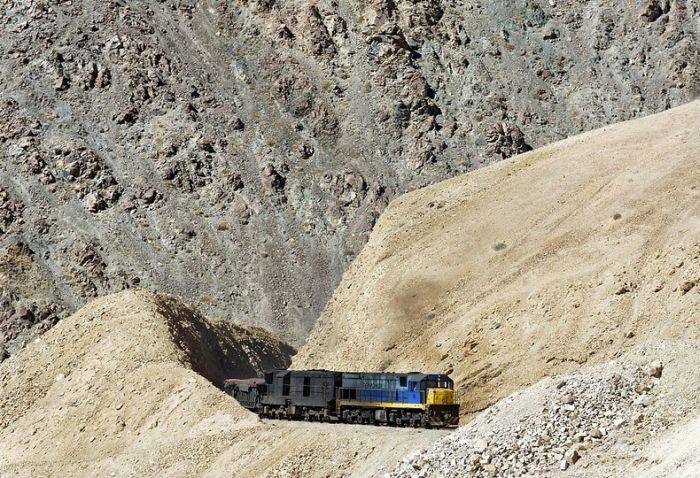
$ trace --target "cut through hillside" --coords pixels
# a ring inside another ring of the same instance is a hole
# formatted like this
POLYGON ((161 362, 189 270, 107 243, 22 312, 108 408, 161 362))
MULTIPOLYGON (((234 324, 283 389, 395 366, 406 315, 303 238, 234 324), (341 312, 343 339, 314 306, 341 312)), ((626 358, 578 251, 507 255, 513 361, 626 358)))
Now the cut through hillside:
POLYGON ((156 312, 166 319, 174 343, 180 347, 186 364, 190 365, 194 371, 205 377, 221 389, 226 378, 245 378, 259 376, 266 370, 273 368, 285 368, 289 365, 291 356, 296 353, 295 349, 264 329, 251 326, 242 326, 228 320, 209 321, 192 308, 185 306, 174 297, 160 295, 155 297, 156 312))
MULTIPOLYGON (((126 402, 128 393, 124 392, 124 384, 140 376, 144 382, 136 381, 132 393, 148 393, 150 369, 157 373, 159 367, 168 368, 179 367, 194 379, 201 382, 203 378, 222 388, 224 378, 254 376, 269 368, 287 366, 294 349, 270 334, 260 329, 227 324, 210 323, 201 314, 170 296, 129 291, 99 299, 59 324, 53 334, 31 344, 23 360, 9 360, 0 375, 2 385, 0 425, 8 427, 34 406, 42 407, 55 387, 102 392, 126 402)), ((100 407, 94 407, 94 413, 100 413, 100 407)))

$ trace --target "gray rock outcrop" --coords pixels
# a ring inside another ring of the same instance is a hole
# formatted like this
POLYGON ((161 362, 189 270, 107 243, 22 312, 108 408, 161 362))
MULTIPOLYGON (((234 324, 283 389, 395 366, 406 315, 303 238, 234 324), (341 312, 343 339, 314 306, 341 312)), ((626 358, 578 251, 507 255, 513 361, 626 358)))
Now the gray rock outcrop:
POLYGON ((0 267, 15 274, 2 276, 0 317, 9 322, 19 302, 42 309, 46 300, 60 318, 94 296, 136 286, 177 294, 211 315, 266 326, 297 346, 306 336, 348 263, 363 245, 379 214, 393 196, 585 130, 682 104, 698 94, 697 3, 680 0, 639 3, 525 0, 496 2, 415 0, 394 2, 322 0, 312 5, 303 2, 179 0, 132 2, 6 0, 1 2, 0 78, 0 267), (23 243, 34 253, 13 257, 17 243, 23 243))

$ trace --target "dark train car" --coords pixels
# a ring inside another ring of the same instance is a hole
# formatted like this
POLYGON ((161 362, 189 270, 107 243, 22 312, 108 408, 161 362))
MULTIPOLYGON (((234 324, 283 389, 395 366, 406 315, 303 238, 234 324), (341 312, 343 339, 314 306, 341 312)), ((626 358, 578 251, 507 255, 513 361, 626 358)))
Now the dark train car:
POLYGON ((319 420, 330 419, 335 416, 335 390, 341 383, 342 374, 337 372, 318 370, 299 371, 293 370, 273 370, 265 373, 265 380, 266 392, 261 401, 262 406, 260 413, 265 416, 297 418, 303 418, 311 420, 319 420))
POLYGON ((265 394, 266 388, 264 379, 260 378, 255 378, 251 379, 229 379, 224 381, 224 391, 228 394, 235 398, 246 408, 253 410, 259 409, 261 397, 265 394))

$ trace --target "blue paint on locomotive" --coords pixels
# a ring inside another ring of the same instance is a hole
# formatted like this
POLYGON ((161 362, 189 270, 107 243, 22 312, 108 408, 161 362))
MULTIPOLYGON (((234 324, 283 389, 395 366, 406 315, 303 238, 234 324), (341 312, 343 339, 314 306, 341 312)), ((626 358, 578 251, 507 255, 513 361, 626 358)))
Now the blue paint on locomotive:
POLYGON ((355 400, 369 402, 386 402, 409 403, 421 403, 421 395, 420 391, 396 390, 366 390, 356 389, 356 396, 355 400))
POLYGON ((405 374, 387 373, 377 373, 347 372, 342 374, 342 388, 346 390, 344 398, 362 402, 385 402, 419 404, 425 402, 424 389, 420 384, 425 375, 414 373, 405 374))

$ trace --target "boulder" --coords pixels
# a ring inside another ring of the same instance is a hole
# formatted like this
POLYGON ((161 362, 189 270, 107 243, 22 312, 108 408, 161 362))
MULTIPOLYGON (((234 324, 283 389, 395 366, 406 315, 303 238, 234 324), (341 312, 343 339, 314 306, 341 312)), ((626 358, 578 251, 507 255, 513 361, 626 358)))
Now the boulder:
POLYGON ((493 124, 487 128, 484 134, 487 145, 487 150, 490 154, 499 155, 504 159, 519 154, 529 151, 532 149, 525 141, 525 136, 517 125, 503 122, 493 124))
POLYGON ((660 361, 656 360, 649 364, 647 371, 650 376, 656 378, 661 378, 663 370, 663 365, 660 361))

